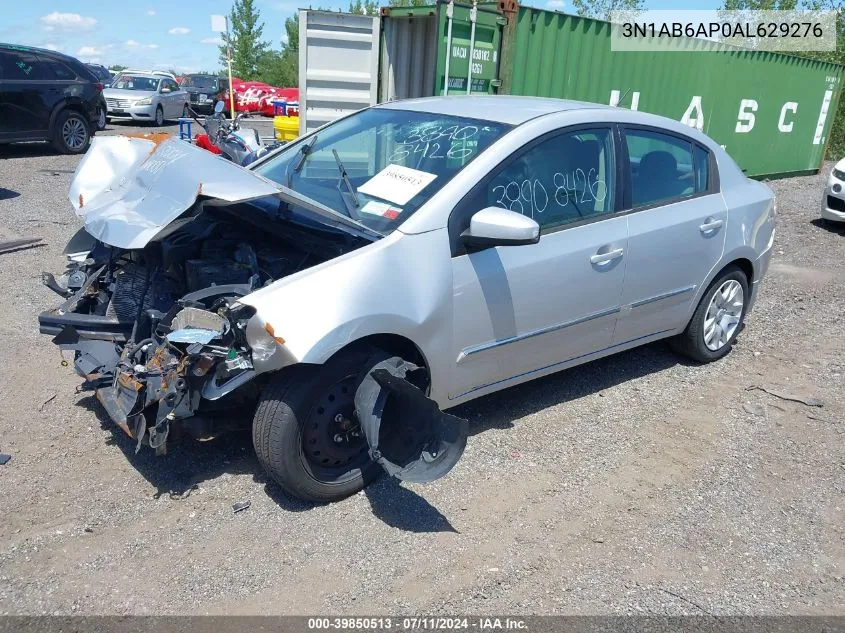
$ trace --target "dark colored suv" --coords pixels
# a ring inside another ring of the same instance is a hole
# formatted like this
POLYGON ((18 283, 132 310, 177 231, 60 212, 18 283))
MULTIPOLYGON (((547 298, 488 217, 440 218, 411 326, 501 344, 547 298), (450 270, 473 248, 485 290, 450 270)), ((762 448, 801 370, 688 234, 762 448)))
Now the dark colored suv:
POLYGON ((23 46, 0 44, 0 143, 39 140, 49 140, 59 152, 76 154, 86 151, 96 130, 104 127, 106 107, 103 95, 103 84, 85 65, 76 59, 53 51, 23 46))
POLYGON ((198 112, 209 114, 213 113, 216 102, 222 99, 225 82, 221 82, 220 76, 202 73, 192 74, 183 75, 181 79, 181 88, 189 93, 189 104, 192 109, 198 112))

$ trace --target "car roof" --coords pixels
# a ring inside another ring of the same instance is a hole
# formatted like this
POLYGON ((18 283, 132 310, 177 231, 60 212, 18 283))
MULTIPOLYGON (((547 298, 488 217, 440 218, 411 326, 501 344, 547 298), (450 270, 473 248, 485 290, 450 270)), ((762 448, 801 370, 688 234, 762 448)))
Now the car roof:
POLYGON ((563 111, 591 109, 607 109, 611 106, 580 101, 537 97, 498 95, 458 95, 401 100, 382 104, 376 107, 382 108, 406 110, 481 119, 514 125, 518 125, 536 117, 563 111))
POLYGON ((14 50, 38 54, 38 55, 47 56, 65 61, 71 61, 76 63, 80 63, 78 59, 58 51, 43 48, 24 45, 0 43, 0 49, 9 50, 14 50))
POLYGON ((128 74, 146 76, 150 77, 165 78, 175 79, 175 76, 173 74, 166 71, 148 70, 125 69, 117 72, 123 74, 128 74))

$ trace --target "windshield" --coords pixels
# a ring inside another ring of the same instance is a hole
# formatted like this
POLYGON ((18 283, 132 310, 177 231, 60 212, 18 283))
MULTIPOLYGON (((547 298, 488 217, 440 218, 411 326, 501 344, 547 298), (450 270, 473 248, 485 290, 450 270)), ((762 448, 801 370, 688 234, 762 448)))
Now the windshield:
POLYGON ((343 119, 294 144, 254 170, 262 176, 286 186, 382 234, 392 232, 479 154, 512 127, 506 124, 438 114, 379 108, 372 108, 343 119))
POLYGON ((182 85, 185 87, 194 87, 204 89, 209 89, 211 90, 216 89, 218 79, 214 76, 200 75, 189 76, 183 79, 182 85))
POLYGON ((153 91, 157 90, 159 79, 143 76, 123 74, 118 76, 112 84, 113 88, 126 90, 149 91, 153 91))

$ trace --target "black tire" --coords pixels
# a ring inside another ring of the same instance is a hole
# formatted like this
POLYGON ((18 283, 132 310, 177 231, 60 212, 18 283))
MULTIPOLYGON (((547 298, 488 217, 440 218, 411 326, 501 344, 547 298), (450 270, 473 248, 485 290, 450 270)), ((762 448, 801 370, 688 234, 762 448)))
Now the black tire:
POLYGON ((381 467, 370 460, 366 441, 358 426, 359 437, 354 437, 344 445, 332 444, 339 423, 333 421, 338 411, 348 411, 344 397, 350 397, 347 419, 352 420, 351 412, 354 408, 354 394, 363 377, 362 371, 388 356, 369 347, 361 347, 335 356, 323 365, 294 367, 275 376, 265 388, 258 405, 253 425, 253 442, 260 463, 269 476, 288 494, 304 500, 321 503, 340 500, 360 491, 381 473, 381 467))
POLYGON ((707 363, 720 359, 729 353, 735 341, 743 326, 750 294, 746 274, 738 267, 734 265, 729 265, 713 280, 702 297, 685 331, 669 340, 670 344, 674 351, 701 363, 707 363), (743 294, 743 303, 739 321, 733 333, 724 345, 716 350, 712 350, 706 345, 704 333, 705 316, 715 293, 728 280, 735 280, 740 284, 743 294))
POLYGON ((153 122, 155 126, 159 127, 163 126, 165 122, 163 110, 162 106, 158 105, 155 112, 155 117, 153 122))
POLYGON ((108 118, 105 114, 106 111, 98 108, 97 112, 98 116, 97 130, 100 131, 104 130, 108 122, 108 118))
POLYGON ((77 154, 84 153, 89 148, 91 137, 91 131, 86 117, 74 110, 62 110, 55 118, 52 133, 52 143, 59 152, 66 154, 77 154), (68 134, 69 130, 74 130, 73 134, 68 134))

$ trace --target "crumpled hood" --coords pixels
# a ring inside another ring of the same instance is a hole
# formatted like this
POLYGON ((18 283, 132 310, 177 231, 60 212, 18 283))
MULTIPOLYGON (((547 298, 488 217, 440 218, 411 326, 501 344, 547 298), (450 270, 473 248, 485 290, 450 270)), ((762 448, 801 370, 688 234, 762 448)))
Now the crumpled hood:
POLYGON ((242 202, 268 196, 274 196, 307 209, 322 217, 328 225, 349 227, 350 222, 323 206, 259 175, 178 138, 163 140, 121 136, 98 136, 93 139, 91 146, 78 166, 69 190, 69 199, 87 232, 105 244, 126 249, 141 249, 164 228, 191 207, 200 196, 226 203, 242 202))

